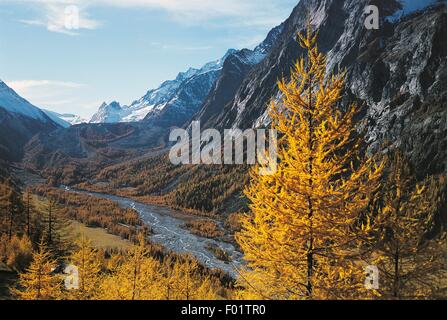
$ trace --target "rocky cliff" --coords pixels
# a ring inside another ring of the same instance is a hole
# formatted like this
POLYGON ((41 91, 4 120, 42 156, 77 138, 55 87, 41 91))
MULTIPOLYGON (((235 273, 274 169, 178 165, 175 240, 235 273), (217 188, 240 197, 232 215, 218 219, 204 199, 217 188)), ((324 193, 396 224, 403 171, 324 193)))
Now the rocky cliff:
POLYGON ((419 1, 417 8, 410 9, 404 2, 393 0, 301 0, 286 22, 276 44, 267 58, 250 70, 241 70, 239 74, 246 74, 240 82, 230 80, 234 74, 233 66, 224 66, 220 82, 228 78, 227 86, 214 91, 214 95, 210 95, 196 119, 201 120, 203 127, 228 128, 247 128, 268 125, 268 105, 270 100, 278 95, 277 80, 282 76, 289 77, 291 64, 304 53, 295 40, 296 33, 305 29, 308 17, 314 27, 319 29, 319 48, 328 54, 329 71, 347 68, 348 74, 344 102, 358 101, 363 107, 361 116, 367 129, 367 137, 372 149, 386 140, 403 147, 418 168, 421 175, 445 171, 447 163, 446 145, 447 141, 447 91, 447 37, 443 36, 447 26, 447 9, 445 1, 419 1), (380 15, 380 29, 368 30, 364 25, 366 16, 365 7, 370 4, 378 5, 380 15))

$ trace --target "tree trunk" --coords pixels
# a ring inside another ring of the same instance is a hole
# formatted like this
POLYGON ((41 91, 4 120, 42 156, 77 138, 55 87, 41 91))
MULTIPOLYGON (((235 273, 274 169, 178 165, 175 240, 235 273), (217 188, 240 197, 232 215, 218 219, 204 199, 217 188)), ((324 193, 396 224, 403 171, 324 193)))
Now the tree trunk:
MULTIPOLYGON (((308 217, 310 225, 308 246, 307 255, 307 293, 308 297, 312 297, 313 293, 313 282, 312 282, 314 262, 314 255, 313 248, 314 244, 313 231, 313 223, 312 223, 314 211, 311 197, 309 194, 308 199, 308 217)), ((312 152, 314 148, 314 144, 313 119, 311 113, 308 120, 309 124, 309 150, 312 152)), ((310 174, 309 185, 310 189, 312 189, 313 183, 312 174, 313 176, 313 157, 312 153, 308 161, 309 161, 309 176, 310 174)), ((309 79, 309 93, 308 91, 309 99, 308 103, 309 105, 309 110, 313 111, 312 104, 312 92, 313 86, 312 79, 309 79)))
POLYGON ((13 230, 13 219, 14 213, 13 215, 13 210, 12 205, 9 209, 9 224, 8 237, 11 242, 13 230))
POLYGON ((27 195, 27 234, 28 238, 31 238, 30 225, 30 196, 28 192, 27 195))

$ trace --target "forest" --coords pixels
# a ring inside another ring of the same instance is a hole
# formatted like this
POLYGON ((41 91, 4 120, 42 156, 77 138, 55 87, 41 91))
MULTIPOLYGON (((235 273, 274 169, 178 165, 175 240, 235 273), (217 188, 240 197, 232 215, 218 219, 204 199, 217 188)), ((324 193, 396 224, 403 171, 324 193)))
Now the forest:
MULTIPOLYGON (((168 251, 159 245, 153 244, 145 241, 151 232, 150 227, 142 223, 137 213, 131 210, 120 208, 116 203, 106 200, 100 200, 86 195, 69 193, 63 190, 44 185, 40 185, 27 189, 23 195, 10 180, 5 180, 0 185, 2 193, 8 196, 1 199, 2 217, 0 245, 0 264, 18 275, 8 293, 2 293, 8 298, 31 300, 116 300, 161 299, 165 300, 212 299, 229 296, 230 289, 234 284, 230 278, 217 270, 210 270, 204 267, 192 256, 176 254, 168 251), (103 249, 95 248, 89 239, 83 236, 74 237, 67 233, 67 226, 70 220, 75 220, 93 228, 104 228, 109 232, 129 241, 132 245, 127 250, 103 249), (77 289, 67 290, 67 283, 71 277, 66 268, 72 265, 76 266, 79 279, 68 287, 77 289), (5 216, 5 212, 13 213, 5 216)), ((0 272, 0 286, 2 282, 3 272, 0 272)))

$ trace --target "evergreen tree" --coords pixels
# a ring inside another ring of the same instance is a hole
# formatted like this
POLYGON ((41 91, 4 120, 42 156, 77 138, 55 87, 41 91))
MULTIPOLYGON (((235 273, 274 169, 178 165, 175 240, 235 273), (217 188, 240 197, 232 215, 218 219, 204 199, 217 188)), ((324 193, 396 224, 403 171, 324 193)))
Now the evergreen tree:
POLYGON ((25 200, 25 206, 26 222, 25 231, 29 239, 30 238, 31 240, 31 232, 32 216, 34 209, 32 202, 30 190, 26 190, 25 197, 24 202, 25 200))
POLYGON ((4 183, 0 183, 0 208, 1 224, 2 230, 0 230, 3 234, 5 231, 8 236, 9 240, 11 240, 14 234, 19 233, 23 223, 23 204, 20 193, 16 189, 12 183, 12 182, 8 180, 4 183))
POLYGON ((43 237, 47 246, 56 254, 59 256, 64 256, 68 253, 70 249, 70 245, 67 236, 67 230, 69 223, 68 219, 64 215, 63 210, 58 206, 58 202, 56 199, 49 197, 47 200, 46 207, 42 215, 41 221, 43 230, 42 231, 43 237))
POLYGON ((6 233, 0 237, 0 262, 5 264, 12 269, 18 272, 24 271, 29 265, 32 259, 33 248, 31 242, 26 235, 20 237, 14 234, 10 241, 6 233))
POLYGON ((190 256, 186 256, 183 261, 176 259, 169 259, 165 261, 164 268, 163 278, 161 279, 165 294, 161 299, 172 300, 214 300, 218 299, 218 295, 214 286, 210 278, 205 275, 199 273, 199 265, 196 259, 190 256))

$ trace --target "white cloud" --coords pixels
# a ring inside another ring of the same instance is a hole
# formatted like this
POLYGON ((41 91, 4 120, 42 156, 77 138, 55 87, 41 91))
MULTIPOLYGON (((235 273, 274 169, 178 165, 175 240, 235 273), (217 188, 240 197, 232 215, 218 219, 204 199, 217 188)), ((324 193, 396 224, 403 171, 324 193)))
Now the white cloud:
POLYGON ((80 88, 86 85, 78 83, 72 82, 61 81, 45 80, 19 80, 17 81, 6 81, 7 84, 12 88, 17 91, 21 91, 28 90, 32 88, 41 87, 49 87, 70 88, 80 88))
POLYGON ((109 6, 121 8, 130 8, 153 9, 162 10, 166 12, 177 22, 187 24, 199 24, 219 18, 227 18, 226 24, 230 24, 242 26, 273 26, 281 22, 290 8, 289 6, 280 5, 282 1, 293 3, 294 0, 273 1, 269 0, 223 0, 219 1, 215 0, 98 0, 8 0, 6 1, 32 4, 36 5, 44 9, 44 16, 37 19, 21 20, 21 22, 31 25, 38 26, 45 26, 49 31, 64 33, 70 35, 77 35, 81 29, 95 29, 99 27, 101 23, 89 17, 88 11, 91 7, 104 6, 109 6), (73 30, 66 28, 66 19, 71 17, 66 11, 66 8, 74 5, 79 11, 79 30, 73 30))
POLYGON ((47 80, 8 80, 4 82, 17 92, 21 96, 29 101, 33 104, 41 108, 57 110, 64 112, 71 110, 73 105, 82 105, 82 102, 78 100, 82 92, 79 90, 83 90, 87 85, 74 82, 47 80))
POLYGON ((73 36, 79 35, 79 32, 84 29, 91 30, 98 28, 101 24, 100 22, 90 18, 87 12, 87 7, 81 3, 77 4, 72 4, 77 2, 75 1, 70 2, 62 0, 63 1, 31 0, 17 0, 20 2, 24 2, 38 5, 38 8, 43 9, 41 16, 35 19, 20 19, 19 22, 32 26, 45 27, 48 31, 60 33, 73 36))

